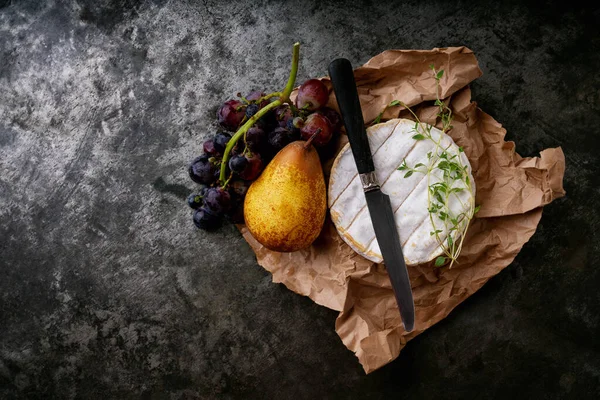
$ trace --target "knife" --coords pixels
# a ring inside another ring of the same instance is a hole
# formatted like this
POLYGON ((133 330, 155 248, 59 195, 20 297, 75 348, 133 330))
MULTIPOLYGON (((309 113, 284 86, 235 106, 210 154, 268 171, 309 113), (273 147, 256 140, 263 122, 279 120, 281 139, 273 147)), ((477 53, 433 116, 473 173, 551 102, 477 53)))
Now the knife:
POLYGON ((380 247, 385 265, 389 275, 404 327, 408 333, 414 329, 414 302, 407 270, 389 196, 382 192, 376 176, 373 160, 366 132, 352 67, 350 61, 343 58, 332 60, 328 69, 334 90, 363 188, 376 238, 380 247))

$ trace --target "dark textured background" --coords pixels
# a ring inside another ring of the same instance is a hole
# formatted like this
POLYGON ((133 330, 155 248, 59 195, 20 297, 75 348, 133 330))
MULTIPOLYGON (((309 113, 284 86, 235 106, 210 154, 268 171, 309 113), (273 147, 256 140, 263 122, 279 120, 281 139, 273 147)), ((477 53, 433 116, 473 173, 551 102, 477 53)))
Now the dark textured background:
POLYGON ((435 399, 578 398, 594 399, 600 396, 600 300, 599 237, 600 19, 599 9, 575 9, 569 1, 558 5, 543 3, 366 2, 345 8, 335 2, 187 1, 90 0, 69 2, 0 0, 0 398, 43 399, 347 398, 368 399, 401 398, 435 399), (547 206, 537 232, 512 264, 436 326, 410 343, 395 362, 367 376, 334 332, 335 313, 270 282, 270 275, 259 267, 250 249, 232 225, 210 234, 194 230, 184 198, 195 188, 186 176, 186 162, 199 153, 202 140, 215 131, 215 109, 222 100, 255 87, 278 91, 287 79, 291 44, 302 41, 299 81, 324 74, 331 58, 344 55, 357 66, 383 50, 467 45, 475 52, 484 75, 472 84, 473 99, 506 127, 520 154, 531 157, 546 147, 563 146, 567 160, 565 187, 568 196, 547 206))

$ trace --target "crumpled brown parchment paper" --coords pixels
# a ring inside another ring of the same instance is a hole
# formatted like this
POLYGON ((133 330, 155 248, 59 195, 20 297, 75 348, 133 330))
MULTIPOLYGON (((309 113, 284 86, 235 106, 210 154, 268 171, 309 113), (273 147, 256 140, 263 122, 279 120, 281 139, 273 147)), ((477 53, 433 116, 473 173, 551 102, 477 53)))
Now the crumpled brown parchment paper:
MULTIPOLYGON (((441 97, 446 99, 454 114, 453 128, 449 133, 458 145, 463 147, 472 165, 477 190, 476 203, 482 207, 470 225, 458 263, 451 267, 434 268, 431 264, 408 267, 416 309, 415 331, 408 333, 404 331, 385 266, 364 259, 343 242, 328 217, 320 236, 310 248, 294 253, 278 253, 267 250, 257 242, 242 224, 239 228, 256 254, 258 263, 273 274, 273 282, 282 283, 296 293, 307 296, 317 303, 340 312, 334 327, 345 345, 356 354, 367 374, 395 359, 408 341, 445 317, 459 304, 512 262, 519 251, 534 233, 541 217, 543 206, 565 194, 562 185, 565 166, 564 154, 560 148, 543 150, 539 157, 523 158, 516 153, 514 143, 504 141, 505 129, 472 101, 468 84, 482 74, 472 51, 463 47, 430 50, 393 50, 382 52, 354 71, 365 121, 369 123, 395 98, 414 108, 422 121, 435 124, 436 109, 430 100, 435 99, 435 81, 429 64, 445 71, 441 83, 441 97)), ((410 117, 407 111, 396 107, 386 110, 384 118, 410 117)), ((332 158, 323 162, 327 177, 331 165, 332 158)), ((328 105, 337 109, 333 92, 328 105)), ((347 141, 341 134, 338 149, 347 141)), ((324 82, 331 86, 325 77, 324 82)))

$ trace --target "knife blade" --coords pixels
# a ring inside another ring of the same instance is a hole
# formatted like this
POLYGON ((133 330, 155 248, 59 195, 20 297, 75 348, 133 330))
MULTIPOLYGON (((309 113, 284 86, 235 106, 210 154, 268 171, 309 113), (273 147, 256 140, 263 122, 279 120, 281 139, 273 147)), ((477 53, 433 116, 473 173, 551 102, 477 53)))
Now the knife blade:
POLYGON ((414 330, 414 301, 407 270, 389 196, 382 192, 375 173, 375 169, 363 118, 352 66, 349 60, 339 57, 331 62, 328 69, 333 87, 341 113, 364 192, 375 235, 383 256, 384 263, 388 272, 402 321, 407 332, 414 330))

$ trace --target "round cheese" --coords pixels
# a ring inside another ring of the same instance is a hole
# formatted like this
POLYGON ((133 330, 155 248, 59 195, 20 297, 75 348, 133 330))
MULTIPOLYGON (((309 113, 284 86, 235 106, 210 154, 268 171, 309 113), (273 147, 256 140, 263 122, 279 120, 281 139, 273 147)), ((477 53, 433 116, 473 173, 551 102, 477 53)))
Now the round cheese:
MULTIPOLYGON (((398 170, 404 161, 411 168, 420 163, 428 167, 431 158, 437 164, 440 160, 435 156, 445 152, 448 157, 460 161, 466 168, 470 182, 470 190, 466 190, 465 181, 460 179, 452 182, 452 187, 461 188, 450 195, 448 199, 448 209, 452 215, 468 213, 475 195, 475 186, 469 161, 465 155, 448 135, 432 126, 430 133, 432 139, 416 140, 415 122, 405 119, 394 119, 366 128, 376 173, 382 191, 389 196, 405 259, 408 266, 426 263, 443 254, 444 250, 432 232, 439 229, 439 239, 447 244, 448 229, 435 213, 430 215, 428 194, 430 185, 443 181, 443 171, 434 166, 430 173, 416 172, 405 178, 407 170, 398 170)), ((351 149, 348 143, 336 157, 331 171, 328 192, 328 203, 332 219, 338 232, 344 241, 357 252, 373 262, 381 263, 383 259, 374 231, 351 149)))

